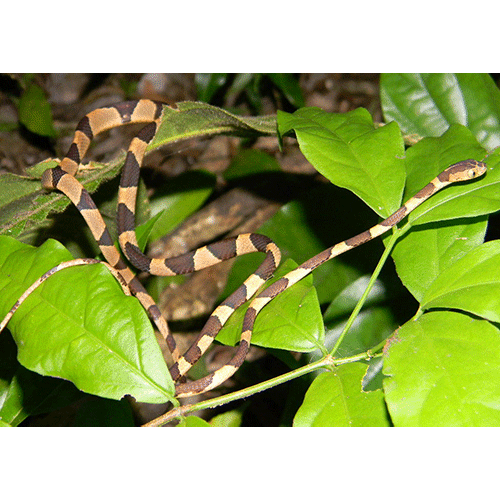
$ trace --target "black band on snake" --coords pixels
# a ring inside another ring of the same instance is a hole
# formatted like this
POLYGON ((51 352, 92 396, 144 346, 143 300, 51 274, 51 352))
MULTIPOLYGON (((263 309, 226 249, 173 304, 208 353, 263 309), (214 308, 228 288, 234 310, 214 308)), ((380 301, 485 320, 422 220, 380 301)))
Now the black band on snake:
MULTIPOLYGON (((170 372, 175 381, 179 381, 207 349, 230 316, 240 305, 249 300, 273 273, 280 261, 280 250, 268 237, 256 234, 245 234, 208 245, 180 256, 167 259, 149 259, 139 248, 135 233, 135 206, 140 167, 146 148, 155 136, 161 120, 163 104, 148 100, 140 100, 121 103, 92 111, 79 122, 72 144, 66 156, 57 167, 43 172, 42 183, 45 188, 61 190, 76 206, 86 221, 104 256, 122 285, 138 298, 164 337, 174 359, 170 372), (265 260, 253 274, 229 297, 215 309, 192 346, 181 356, 165 321, 153 300, 120 256, 101 216, 89 194, 74 177, 93 137, 102 131, 129 123, 148 123, 130 143, 121 177, 117 215, 120 246, 129 261, 137 268, 155 275, 170 276, 188 273, 205 268, 236 256, 258 251, 266 254, 265 260)), ((473 160, 464 160, 446 169, 387 219, 358 235, 333 246, 313 257, 264 290, 252 300, 244 318, 241 338, 236 353, 227 364, 200 380, 176 384, 176 397, 187 397, 214 389, 234 374, 243 362, 249 349, 253 327, 257 314, 274 298, 310 273, 321 264, 388 231, 433 194, 452 183, 471 179, 486 173, 486 164, 473 160)), ((58 270, 71 264, 63 263, 46 273, 36 282, 41 282, 58 270)), ((28 294, 28 290, 16 303, 7 316, 11 315, 28 294)), ((76 265, 87 263, 81 258, 76 265)), ((7 324, 5 319, 0 326, 7 324)))

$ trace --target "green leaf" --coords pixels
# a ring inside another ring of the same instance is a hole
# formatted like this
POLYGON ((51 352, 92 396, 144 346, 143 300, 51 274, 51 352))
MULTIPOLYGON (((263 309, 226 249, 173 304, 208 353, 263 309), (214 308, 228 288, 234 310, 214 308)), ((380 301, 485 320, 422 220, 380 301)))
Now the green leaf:
POLYGON ((442 136, 425 138, 408 148, 406 152, 406 169, 407 175, 405 191, 405 199, 411 197, 442 171, 449 166, 462 160, 471 158, 482 159, 486 156, 486 150, 481 147, 471 132, 466 128, 460 125, 452 125, 442 136))
POLYGON ((316 377, 307 392, 304 401, 295 416, 293 426, 298 427, 347 427, 390 426, 384 401, 384 395, 382 391, 364 392, 361 387, 361 381, 366 371, 366 366, 359 363, 352 363, 337 367, 334 372, 323 373, 316 377))
POLYGON ((305 102, 303 94, 297 79, 295 76, 289 73, 269 73, 268 75, 272 82, 276 85, 291 104, 297 108, 301 108, 305 106, 305 102))
POLYGON ((494 149, 500 145, 500 91, 489 75, 485 74, 381 74, 381 98, 383 111, 386 121, 395 120, 405 134, 416 134, 420 136, 439 136, 445 132, 451 124, 461 124, 468 127, 485 148, 494 149))
MULTIPOLYGON (((365 215, 368 211, 365 206, 351 195, 331 185, 325 185, 318 189, 314 189, 298 200, 293 201, 280 208, 273 217, 258 230, 272 239, 278 246, 282 254, 282 262, 289 257, 296 262, 302 263, 337 241, 343 240, 352 230, 352 224, 359 223, 359 212, 353 210, 352 217, 346 213, 341 221, 334 215, 339 205, 338 200, 346 200, 346 193, 350 196, 351 200, 359 203, 355 206, 365 215)), ((340 258, 336 258, 325 263, 313 272, 314 282, 320 303, 328 303, 335 297, 352 281, 359 277, 360 273, 353 265, 340 258)))
POLYGON ((11 426, 16 426, 29 416, 42 413, 50 412, 68 405, 82 396, 81 392, 77 390, 73 384, 64 380, 48 377, 44 377, 25 368, 17 362, 17 346, 7 330, 0 335, 0 421, 11 426))
POLYGON ((426 225, 407 233, 397 243, 391 254, 396 266, 397 273, 404 285, 418 301, 422 300, 424 294, 434 280, 448 267, 474 248, 483 243, 488 223, 487 217, 483 216, 466 223, 459 221, 452 223, 438 223, 426 225))
POLYGON ((176 108, 164 107, 161 125, 154 139, 148 148, 149 151, 165 144, 172 144, 185 139, 196 137, 202 137, 223 134, 228 134, 246 137, 255 137, 261 135, 276 135, 276 116, 272 115, 243 117, 233 114, 220 108, 203 103, 186 101, 178 103, 176 108))
POLYGON ((458 219, 466 217, 475 217, 490 214, 500 209, 500 193, 498 187, 500 180, 500 151, 494 153, 485 159, 488 167, 486 175, 471 181, 458 183, 447 187, 434 195, 410 214, 408 219, 412 226, 419 224, 426 224, 431 222, 458 219))
POLYGON ((213 417, 210 421, 210 425, 214 427, 240 427, 242 420, 242 408, 227 411, 219 414, 213 417))
MULTIPOLYGON (((288 258, 301 263, 323 250, 336 241, 340 241, 353 235, 353 228, 361 230, 365 229, 366 225, 376 221, 376 217, 363 202, 348 192, 329 184, 325 184, 317 188, 309 190, 300 198, 281 207, 274 216, 260 227, 258 232, 271 238, 280 249, 283 262, 288 258), (334 216, 338 209, 348 203, 352 209, 339 218, 334 216)), ((362 274, 345 255, 326 262, 313 272, 314 283, 320 304, 328 304, 351 282, 362 274)), ((226 298, 234 290, 255 270, 262 261, 262 255, 252 254, 238 259, 232 269, 222 298, 226 298)), ((358 258, 352 261, 359 262, 358 258)))
MULTIPOLYGON (((324 322, 330 322, 346 316, 350 314, 365 291, 369 283, 370 279, 370 275, 365 275, 355 280, 347 285, 330 304, 324 314, 324 322)), ((379 304, 386 299, 386 291, 382 282, 377 280, 370 291, 364 305, 366 307, 375 304, 379 304)))
MULTIPOLYGON (((80 390, 107 398, 119 399, 128 393, 140 401, 156 403, 172 400, 174 388, 149 320, 136 298, 124 296, 122 289, 104 266, 93 265, 69 268, 53 275, 31 294, 15 313, 8 326, 18 346, 18 358, 23 366, 38 373, 71 380, 80 390)), ((34 248, 7 237, 0 237, 0 318, 4 316, 20 296, 37 278, 60 262, 71 259, 71 255, 57 242, 50 239, 39 248, 34 248)))
MULTIPOLYGON (((40 194, 40 183, 39 179, 32 179, 8 173, 0 175, 0 234, 16 237, 24 231, 27 231, 43 222, 48 214, 43 198, 40 194)), ((43 169, 54 167, 58 164, 54 161, 44 162, 38 165, 43 165, 43 169)))
MULTIPOLYGON (((385 285, 378 279, 370 292, 362 310, 358 315, 352 326, 340 345, 336 355, 340 357, 347 357, 364 351, 375 346, 392 333, 395 327, 395 320, 390 308, 382 306, 387 297, 385 285)), ((365 275, 352 282, 331 302, 324 314, 325 331, 325 346, 328 351, 332 349, 343 330, 349 316, 367 288, 370 276, 365 275)), ((314 352, 312 356, 319 354, 314 352)))
POLYGON ((425 314, 416 321, 406 323, 398 330, 397 335, 386 352, 383 371, 386 376, 383 383, 386 400, 391 417, 396 426, 500 426, 500 331, 485 320, 477 320, 460 313, 440 311, 425 314))
MULTIPOLYGON (((230 86, 225 92, 225 103, 234 103, 239 95, 243 92, 246 91, 256 84, 256 80, 260 80, 260 74, 255 75, 251 73, 239 73, 235 74, 230 86)), ((259 101, 260 106, 260 96, 257 94, 255 98, 259 101)))
POLYGON ((281 168, 276 159, 272 156, 262 151, 255 149, 246 149, 239 152, 237 156, 232 159, 230 166, 224 171, 224 178, 229 181, 252 175, 270 172, 280 172, 281 168))
MULTIPOLYGON (((255 322, 252 343, 263 347, 290 350, 300 352, 308 352, 321 348, 324 338, 324 327, 316 293, 312 283, 312 276, 309 275, 271 301, 258 315, 255 322)), ((243 317, 251 301, 251 300, 235 312, 218 335, 217 340, 225 344, 234 345, 239 342, 243 317)), ((274 282, 288 272, 297 267, 293 261, 287 261, 279 268, 274 277, 266 283, 265 287, 274 282)))
POLYGON ((197 92, 197 96, 200 101, 206 102, 210 102, 213 97, 218 90, 224 86, 227 80, 228 73, 196 73, 195 76, 195 83, 197 92))
POLYGON ((211 427, 211 425, 207 422, 201 418, 193 415, 190 415, 185 418, 178 426, 179 427, 211 427))
POLYGON ((152 218, 144 224, 136 228, 139 243, 141 248, 145 248, 146 241, 154 241, 168 234, 190 215, 200 208, 213 191, 216 179, 214 175, 203 171, 192 171, 181 175, 168 182, 164 187, 160 187, 150 201, 150 207, 152 218))
MULTIPOLYGON (((459 183, 448 187, 433 196, 410 214, 409 223, 416 227, 397 243, 392 255, 399 275, 405 285, 419 301, 422 297, 423 293, 443 269, 470 250, 483 242, 486 226, 485 215, 500 209, 500 198, 498 186, 499 156, 495 153, 486 160, 489 167, 487 174, 476 182, 459 183), (481 219, 469 220, 464 218, 479 215, 481 219)), ((425 138, 407 150, 407 182, 405 198, 412 196, 434 177, 448 166, 464 158, 483 158, 484 152, 470 132, 462 126, 454 125, 440 138, 425 138)))
MULTIPOLYGON (((72 202, 60 192, 49 192, 41 188, 39 179, 36 179, 9 174, 0 176, 0 192, 9 194, 4 198, 0 198, 0 235, 17 236, 31 233, 47 225, 46 220, 50 212, 61 212, 72 202)), ((85 178, 78 179, 91 194, 99 187, 101 183, 114 177, 119 173, 122 163, 112 162, 108 165, 93 164, 94 169, 87 170, 85 178)), ((44 170, 57 166, 57 162, 53 160, 45 160, 29 170, 35 170, 39 176, 44 170)))
MULTIPOLYGON (((247 137, 276 134, 276 117, 272 115, 252 117, 241 117, 205 103, 184 102, 178 104, 177 108, 165 107, 160 127, 154 139, 147 149, 149 151, 165 145, 169 145, 186 139, 221 134, 229 134, 247 137)), ((63 211, 71 202, 60 192, 48 192, 31 179, 15 176, 1 176, 0 181, 0 193, 9 192, 8 199, 4 204, 0 202, 0 234, 15 236, 39 228, 45 221, 49 213, 63 211)), ((92 163, 92 167, 79 175, 78 179, 91 195, 102 183, 119 175, 126 155, 122 153, 118 158, 107 164, 92 163)), ((34 175, 40 176, 45 169, 55 167, 57 161, 46 161, 34 167, 34 175)))
POLYGON ((422 309, 442 307, 464 310, 495 322, 500 322, 500 240, 494 240, 483 244, 473 249, 460 259, 456 261, 441 273, 431 285, 422 298, 422 309))
POLYGON ((53 411, 66 406, 81 397, 82 393, 77 390, 74 385, 64 380, 48 377, 43 377, 20 366, 16 374, 10 381, 8 388, 2 396, 4 397, 0 408, 0 421, 8 424, 12 426, 17 426, 30 416, 53 411))
MULTIPOLYGON (((387 307, 369 307, 364 309, 358 314, 354 323, 340 345, 336 354, 339 357, 346 357, 361 353, 377 345, 392 334, 397 326, 393 311, 387 307)), ((328 351, 334 348, 335 343, 345 327, 346 320, 333 326, 327 325, 325 345, 328 351)))
POLYGON ((28 130, 39 135, 51 137, 55 136, 55 130, 53 125, 52 114, 49 102, 47 100, 44 92, 37 84, 31 83, 22 95, 19 104, 19 120, 28 130))
POLYGON ((400 131, 395 123, 376 129, 369 112, 362 108, 343 114, 328 113, 316 108, 301 108, 292 115, 278 111, 278 127, 280 136, 294 130, 302 152, 309 162, 335 185, 351 190, 373 209, 378 215, 386 217, 399 208, 404 185, 404 145, 400 131))

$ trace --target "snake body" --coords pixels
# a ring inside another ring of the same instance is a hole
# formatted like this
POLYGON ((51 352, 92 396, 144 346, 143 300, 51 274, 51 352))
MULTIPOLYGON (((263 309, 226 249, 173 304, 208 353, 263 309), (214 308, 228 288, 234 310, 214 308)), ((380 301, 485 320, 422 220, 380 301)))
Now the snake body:
MULTIPOLYGON (((253 328, 257 315, 270 301, 305 277, 322 264, 345 252, 372 240, 388 231, 403 219, 412 211, 438 191, 452 183, 473 179, 484 174, 487 168, 484 163, 474 160, 464 160, 449 167, 440 174, 410 199, 400 208, 386 219, 367 230, 355 236, 328 248, 305 262, 266 288, 252 300, 244 316, 241 339, 247 346, 250 344, 253 328)), ((216 387, 220 382, 213 375, 209 375, 193 382, 188 382, 183 385, 184 396, 193 395, 216 387)), ((223 367, 227 379, 236 371, 237 365, 223 367)))
MULTIPOLYGON (((47 188, 60 190, 70 199, 84 217, 106 260, 124 289, 137 297, 164 337, 174 360, 169 372, 177 383, 207 349, 230 316, 240 305, 249 300, 273 273, 280 261, 279 248, 266 236, 250 233, 210 244, 180 256, 167 259, 149 259, 139 248, 135 233, 135 206, 140 167, 147 147, 156 135, 161 119, 164 104, 146 99, 121 103, 92 111, 79 122, 68 154, 56 167, 45 171, 42 177, 42 185, 47 188), (99 212, 89 194, 74 177, 93 137, 105 130, 128 123, 147 123, 132 141, 128 149, 120 181, 117 218, 120 245, 128 260, 138 269, 157 275, 170 276, 188 273, 205 268, 236 256, 256 251, 265 253, 266 257, 257 270, 231 295, 215 309, 192 346, 181 356, 164 319, 155 303, 121 257, 99 212)), ((370 229, 325 250, 302 264, 264 290, 252 300, 245 314, 240 342, 235 354, 227 364, 207 376, 195 381, 176 384, 176 397, 185 397, 203 393, 216 387, 233 375, 243 362, 249 348, 256 315, 274 298, 302 279, 323 263, 388 231, 433 194, 452 183, 471 179, 485 173, 486 165, 475 160, 464 160, 446 169, 390 216, 370 229)), ((69 266, 64 262, 38 279, 38 284, 58 270, 69 266)), ((20 298, 9 314, 19 306, 20 298)), ((86 263, 81 259, 76 265, 86 263)))
MULTIPOLYGON (((169 369, 174 380, 180 380, 206 350, 235 309, 248 300, 273 273, 280 261, 279 248, 266 236, 250 233, 240 235, 207 245, 183 255, 167 259, 151 259, 142 253, 138 245, 135 233, 135 206, 140 167, 146 148, 155 136, 161 119, 163 104, 148 100, 126 102, 95 110, 86 115, 78 124, 73 141, 66 156, 57 167, 45 171, 42 176, 42 185, 47 188, 60 190, 70 199, 85 219, 106 260, 121 276, 130 290, 140 301, 163 335, 175 362, 169 369), (117 222, 120 246, 131 263, 139 269, 157 275, 170 276, 189 273, 205 268, 236 256, 256 252, 264 252, 267 256, 257 270, 212 313, 197 339, 184 355, 180 355, 173 337, 169 332, 167 324, 153 300, 120 256, 102 217, 89 194, 74 177, 93 137, 103 131, 129 123, 148 123, 130 143, 121 175, 117 214, 117 222)), ((247 350, 243 339, 231 363, 242 363, 247 350)), ((183 384, 177 384, 176 395, 181 398, 184 394, 183 384)), ((225 372, 214 371, 216 381, 225 372)))

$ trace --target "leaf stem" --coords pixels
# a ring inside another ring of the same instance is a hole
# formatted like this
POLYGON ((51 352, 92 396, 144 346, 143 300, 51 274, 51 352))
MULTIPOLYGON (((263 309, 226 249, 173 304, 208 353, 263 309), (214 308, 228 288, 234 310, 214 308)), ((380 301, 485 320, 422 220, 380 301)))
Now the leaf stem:
POLYGON ((383 267, 398 238, 401 236, 402 230, 395 228, 389 241, 377 265, 363 294, 349 317, 343 330, 329 354, 333 357, 337 351, 344 338, 350 329, 365 302, 379 275, 383 267))
POLYGON ((164 425, 172 420, 181 418, 190 413, 204 409, 212 408, 251 396, 257 393, 271 388, 327 366, 332 367, 357 361, 370 359, 374 357, 370 351, 367 351, 356 355, 340 359, 334 359, 329 353, 321 359, 315 362, 250 387, 229 394, 192 404, 183 405, 175 408, 155 419, 143 425, 143 427, 158 427, 164 425))
POLYGON ((385 340, 370 350, 350 357, 334 359, 334 355, 365 302, 398 238, 409 229, 409 223, 401 229, 394 228, 392 235, 371 277, 367 287, 350 316, 341 334, 337 340, 331 352, 317 361, 261 383, 232 393, 207 400, 198 403, 182 405, 175 408, 142 426, 147 427, 159 427, 175 419, 179 419, 192 412, 215 407, 248 397, 322 368, 331 369, 339 365, 362 360, 368 360, 380 356, 376 352, 385 345, 385 340))

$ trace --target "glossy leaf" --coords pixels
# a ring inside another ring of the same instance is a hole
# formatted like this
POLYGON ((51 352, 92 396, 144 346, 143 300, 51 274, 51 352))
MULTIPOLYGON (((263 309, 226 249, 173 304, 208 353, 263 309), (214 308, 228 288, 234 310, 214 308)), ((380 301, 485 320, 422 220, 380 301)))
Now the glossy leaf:
MULTIPOLYGON (((342 291, 330 304, 324 314, 324 319, 327 323, 346 316, 350 314, 362 296, 368 286, 371 277, 367 275, 359 278, 348 285, 342 291)), ((386 291, 382 282, 377 280, 371 289, 365 302, 365 307, 376 304, 380 304, 386 297, 386 291)))
POLYGON ((481 160, 486 155, 486 151, 467 128, 460 125, 452 125, 441 137, 428 137, 424 138, 406 150, 406 161, 405 165, 407 174, 405 192, 405 199, 412 196, 447 167, 464 159, 475 158, 481 160))
MULTIPOLYGON (((500 198, 497 179, 499 170, 497 154, 494 154, 486 160, 489 168, 486 176, 474 182, 459 183, 447 187, 427 200, 409 215, 408 219, 412 225, 418 226, 425 223, 424 227, 416 227, 399 240, 392 254, 398 272, 404 284, 418 300, 433 280, 451 263, 476 246, 482 244, 486 228, 486 219, 484 215, 479 219, 465 219, 465 217, 487 214, 500 208, 500 198), (448 219, 449 223, 443 223, 442 219, 448 219), (434 221, 439 223, 428 224, 434 221)), ((406 199, 413 195, 447 166, 466 158, 482 158, 485 152, 466 128, 455 124, 442 137, 424 139, 408 149, 406 161, 407 173, 406 199)))
MULTIPOLYGON (((309 275, 271 301, 258 315, 255 322, 252 343, 263 347, 305 352, 316 350, 322 345, 324 337, 324 329, 321 312, 315 290, 312 284, 312 276, 309 275)), ((240 340, 243 317, 249 303, 242 306, 233 314, 217 337, 220 342, 234 346, 240 340)), ((265 285, 266 287, 297 266, 291 261, 286 261, 277 271, 274 278, 265 285)))
POLYGON ((386 217, 399 208, 404 184, 404 146, 400 131, 395 123, 376 129, 370 115, 363 107, 344 114, 328 113, 317 108, 301 108, 292 115, 278 111, 278 129, 281 136, 294 130, 303 154, 314 167, 334 184, 351 190, 373 209, 379 216, 386 217))
POLYGON ((141 227, 137 227, 138 242, 154 241, 168 234, 190 215, 200 208, 213 191, 215 184, 215 176, 207 172, 201 171, 193 171, 181 175, 166 183, 164 187, 157 190, 154 197, 150 201, 150 207, 152 218, 141 227), (139 238, 139 233, 143 234, 143 238, 139 238))
POLYGON ((430 136, 440 136, 453 124, 466 125, 485 148, 494 149, 500 145, 500 91, 489 75, 485 74, 444 74, 440 73, 428 74, 407 74, 396 73, 381 75, 381 98, 383 111, 386 121, 396 121, 405 134, 416 134, 423 137, 430 136))
MULTIPOLYGON (((356 319, 341 343, 336 354, 337 357, 345 357, 355 355, 374 347, 393 333, 397 325, 393 312, 387 307, 369 307, 364 309, 357 315, 356 319)), ((346 320, 334 325, 328 324, 325 336, 325 345, 327 350, 331 350, 345 326, 346 320)))
MULTIPOLYGON (((343 357, 357 354, 375 346, 393 332, 395 327, 395 320, 390 309, 383 304, 387 297, 386 287, 383 282, 377 281, 371 290, 363 307, 336 352, 336 357, 343 357)), ((346 287, 331 303, 325 312, 323 317, 325 324, 325 347, 330 352, 344 328, 347 320, 357 303, 367 288, 370 276, 362 276, 346 287)), ((320 354, 314 352, 312 356, 320 354)))
POLYGON ((472 313, 495 322, 500 322, 500 240, 493 240, 473 249, 442 272, 431 285, 422 298, 421 308, 426 309, 440 307, 459 309, 472 313))
POLYGON ((459 313, 440 311, 425 314, 416 321, 406 323, 398 330, 397 335, 386 352, 383 371, 386 376, 383 383, 386 400, 391 417, 396 426, 500 426, 500 332, 496 327, 484 320, 478 320, 459 313))
MULTIPOLYGON (((396 324, 393 313, 389 307, 385 307, 384 303, 387 299, 387 291, 384 283, 377 280, 372 288, 364 305, 335 354, 338 357, 351 356, 367 350, 376 345, 393 333, 396 324)), ((325 335, 325 347, 330 352, 343 330, 348 319, 354 308, 367 288, 370 276, 362 276, 349 285, 332 301, 323 315, 326 330, 325 335)), ((321 354, 313 353, 313 356, 321 354)))
POLYGON ((303 402, 295 416, 293 426, 298 427, 331 427, 386 426, 390 425, 384 401, 384 395, 382 391, 364 392, 361 387, 361 380, 366 371, 366 367, 358 363, 352 363, 337 367, 334 372, 323 373, 316 377, 307 392, 303 402))
POLYGON ((488 169, 485 175, 471 181, 461 182, 448 186, 437 193, 411 213, 408 218, 412 226, 419 224, 426 224, 430 222, 459 219, 466 217, 475 217, 490 214, 500 209, 500 151, 497 150, 485 159, 488 169))
MULTIPOLYGON (((18 346, 18 358, 23 366, 38 373, 63 378, 71 381, 82 391, 118 400, 128 393, 140 401, 155 403, 165 402, 171 399, 173 394, 173 384, 152 330, 151 324, 137 298, 124 296, 122 289, 104 266, 94 265, 66 269, 53 275, 31 294, 15 313, 8 326, 18 346)), ((37 249, 7 237, 0 237, 0 318, 4 316, 18 298, 37 278, 63 260, 71 260, 71 255, 58 243, 50 239, 37 249)))
POLYGON ((391 255, 395 263, 397 272, 402 282, 418 301, 421 301, 424 294, 431 284, 444 270, 471 250, 483 243, 488 224, 487 217, 479 217, 463 223, 457 222, 429 224, 407 233, 397 243, 391 255))

